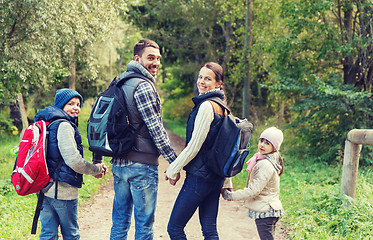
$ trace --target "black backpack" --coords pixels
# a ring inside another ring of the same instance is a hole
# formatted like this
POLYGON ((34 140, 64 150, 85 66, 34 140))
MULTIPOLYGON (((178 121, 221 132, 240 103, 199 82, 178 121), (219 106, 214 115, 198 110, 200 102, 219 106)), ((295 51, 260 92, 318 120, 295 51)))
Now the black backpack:
MULTIPOLYGON (((121 79, 116 78, 112 81, 107 89, 99 95, 94 105, 89 118, 87 126, 87 134, 89 146, 89 150, 102 156, 117 157, 123 157, 131 150, 134 144, 136 134, 144 124, 144 122, 136 129, 131 125, 125 100, 124 93, 121 87, 125 81, 131 78, 138 78, 147 80, 145 76, 137 73, 132 73, 121 79)), ((144 81, 139 81, 134 89, 136 89, 139 84, 144 81)))
POLYGON ((206 155, 206 163, 210 170, 216 174, 223 177, 231 177, 241 172, 246 158, 249 153, 248 147, 251 139, 253 128, 253 124, 246 119, 241 119, 233 116, 228 108, 220 98, 211 98, 207 100, 217 102, 223 110, 227 110, 228 114, 224 116, 219 127, 219 129, 212 145, 206 155))

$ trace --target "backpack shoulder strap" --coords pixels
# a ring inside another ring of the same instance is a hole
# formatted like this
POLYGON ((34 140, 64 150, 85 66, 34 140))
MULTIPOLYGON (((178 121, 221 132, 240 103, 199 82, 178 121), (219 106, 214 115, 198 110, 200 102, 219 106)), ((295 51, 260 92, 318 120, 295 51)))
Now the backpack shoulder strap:
POLYGON ((227 115, 225 110, 223 113, 223 109, 220 105, 213 101, 209 100, 209 101, 213 108, 213 112, 223 116, 226 116, 227 115))
MULTIPOLYGON (((118 87, 121 87, 126 81, 130 79, 135 78, 141 79, 149 83, 152 87, 155 92, 156 92, 155 86, 153 82, 148 79, 148 78, 143 75, 139 73, 135 73, 135 72, 127 75, 123 78, 118 78, 113 80, 116 80, 116 83, 118 87)), ((139 81, 135 88, 136 90, 137 86, 143 81, 139 81)))
POLYGON ((227 116, 230 112, 229 108, 226 105, 220 98, 214 97, 215 98, 211 98, 207 100, 212 104, 214 112, 215 113, 219 114, 223 116, 227 116))

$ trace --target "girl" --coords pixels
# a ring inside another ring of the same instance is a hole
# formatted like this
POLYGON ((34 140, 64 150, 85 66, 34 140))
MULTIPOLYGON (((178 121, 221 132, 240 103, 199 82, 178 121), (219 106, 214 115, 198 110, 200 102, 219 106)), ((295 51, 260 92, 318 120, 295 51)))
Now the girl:
POLYGON ((63 239, 80 239, 77 220, 78 198, 78 188, 82 187, 83 179, 82 174, 100 175, 106 173, 106 167, 102 164, 95 165, 88 162, 83 158, 83 148, 80 133, 78 129, 78 117, 83 99, 81 95, 76 91, 71 89, 59 89, 56 93, 53 105, 39 111, 34 118, 35 121, 44 120, 48 122, 52 122, 56 120, 62 120, 54 123, 50 126, 49 131, 47 151, 47 162, 49 173, 56 165, 58 166, 53 175, 54 183, 52 187, 46 192, 43 204, 43 208, 40 214, 41 228, 40 239, 58 239, 58 228, 60 225, 63 239))
POLYGON ((186 178, 174 205, 169 221, 167 230, 171 240, 178 240, 187 239, 184 230, 184 228, 198 207, 199 210, 199 217, 202 230, 205 239, 219 239, 216 226, 216 221, 218 212, 219 198, 224 180, 222 177, 216 175, 209 169, 205 163, 204 155, 209 151, 208 146, 211 141, 215 138, 216 132, 211 129, 216 129, 223 114, 223 110, 214 102, 208 100, 209 98, 218 97, 224 100, 224 93, 222 88, 224 72, 222 67, 218 64, 213 62, 208 62, 200 69, 197 84, 199 95, 192 99, 195 105, 191 112, 187 123, 186 136, 186 147, 180 154, 175 161, 170 164, 166 172, 166 180, 169 179, 171 184, 175 184, 179 177, 179 173, 183 166, 186 173, 186 178))
POLYGON ((248 165, 247 170, 249 173, 248 186, 244 189, 231 192, 227 188, 223 192, 223 198, 227 200, 245 200, 245 206, 249 208, 248 215, 251 218, 255 219, 258 232, 261 239, 269 240, 274 239, 275 225, 284 212, 281 202, 279 199, 280 189, 280 177, 283 171, 283 162, 279 152, 280 147, 283 140, 283 135, 282 131, 274 127, 270 127, 262 132, 259 139, 258 147, 258 151, 247 163, 248 165))

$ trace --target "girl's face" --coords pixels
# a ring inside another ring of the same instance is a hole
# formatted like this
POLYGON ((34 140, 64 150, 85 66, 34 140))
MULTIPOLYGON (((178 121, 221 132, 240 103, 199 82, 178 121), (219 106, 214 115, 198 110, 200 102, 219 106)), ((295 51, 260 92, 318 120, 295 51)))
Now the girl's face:
POLYGON ((197 82, 197 87, 200 94, 203 94, 213 89, 218 88, 220 87, 222 83, 216 81, 215 73, 213 71, 206 67, 202 67, 199 73, 198 79, 197 82))
POLYGON ((77 117, 79 114, 81 109, 80 106, 80 99, 77 97, 73 97, 75 98, 70 99, 68 103, 64 106, 63 111, 65 111, 69 116, 73 117, 77 117))
POLYGON ((267 154, 274 152, 275 150, 272 144, 267 140, 263 138, 260 138, 258 144, 258 149, 260 153, 264 155, 267 154))

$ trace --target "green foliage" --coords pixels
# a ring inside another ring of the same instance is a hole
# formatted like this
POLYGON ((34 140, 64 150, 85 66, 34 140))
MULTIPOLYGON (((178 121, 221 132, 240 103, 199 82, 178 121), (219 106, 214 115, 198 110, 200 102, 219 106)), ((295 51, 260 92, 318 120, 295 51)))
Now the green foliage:
MULTIPOLYGON (((372 111, 373 105, 371 92, 372 84, 368 73, 373 68, 371 28, 367 27, 366 18, 371 19, 373 15, 367 3, 359 3, 348 1, 339 1, 338 4, 333 0, 313 1, 299 0, 284 0, 278 9, 287 33, 275 36, 268 49, 274 52, 275 59, 271 73, 275 80, 275 84, 268 83, 266 86, 275 93, 280 95, 292 105, 287 108, 291 113, 290 124, 286 127, 292 127, 298 142, 294 150, 304 153, 313 158, 332 163, 341 159, 345 137, 352 128, 372 128, 372 111)), ((367 150, 362 151, 363 165, 371 164, 372 159, 367 150)))
POLYGON ((179 136, 185 139, 186 139, 186 130, 185 126, 186 126, 187 119, 181 119, 177 120, 164 118, 163 121, 164 119, 165 124, 167 127, 169 129, 174 133, 179 136))
POLYGON ((99 65, 109 65, 110 60, 103 64, 97 60, 101 55, 94 51, 97 48, 103 48, 104 42, 111 38, 113 32, 117 31, 116 27, 119 26, 119 17, 126 5, 125 1, 119 0, 86 0, 82 1, 68 0, 29 1, 17 0, 13 1, 5 0, 2 4, 0 19, 0 97, 13 100, 20 91, 25 98, 27 111, 31 111, 32 107, 37 110, 51 104, 42 99, 53 99, 56 88, 74 87, 73 80, 77 82, 76 89, 85 97, 97 96, 97 86, 93 83, 97 80, 99 65))
MULTIPOLYGON (((321 80, 312 75, 310 83, 306 84, 289 79, 279 79, 279 84, 275 86, 267 86, 271 89, 289 95, 299 96, 295 101, 294 105, 290 109, 298 114, 296 118, 286 127, 296 129, 295 136, 299 143, 294 148, 303 152, 305 151, 310 156, 318 158, 321 161, 332 163, 340 159, 347 133, 354 128, 365 129, 373 128, 373 124, 371 120, 373 117, 373 103, 372 94, 365 92, 361 92, 352 86, 342 84, 331 75, 328 80, 321 80)), ((364 161, 362 165, 371 164, 371 160, 365 151, 362 153, 364 161)))
POLYGON ((191 101, 192 97, 190 95, 183 98, 177 99, 170 99, 166 101, 163 105, 163 114, 165 118, 178 120, 187 118, 194 105, 194 104, 192 100, 191 101))
POLYGON ((372 184, 366 182, 366 176, 359 176, 357 194, 355 203, 348 208, 344 206, 344 202, 349 200, 341 196, 340 189, 340 180, 342 165, 339 164, 334 167, 316 163, 304 165, 300 162, 296 160, 292 160, 287 166, 287 172, 283 176, 281 180, 281 197, 286 213, 283 219, 284 222, 290 232, 290 239, 372 239, 371 231, 368 230, 372 224, 372 220, 371 216, 373 212, 371 196, 373 195, 372 184), (294 194, 299 197, 294 199, 294 194), (304 169, 309 169, 305 173, 304 169))
POLYGON ((16 135, 18 134, 18 130, 13 124, 11 119, 10 119, 8 114, 4 114, 2 110, 0 116, 0 136, 5 134, 9 134, 16 135))

